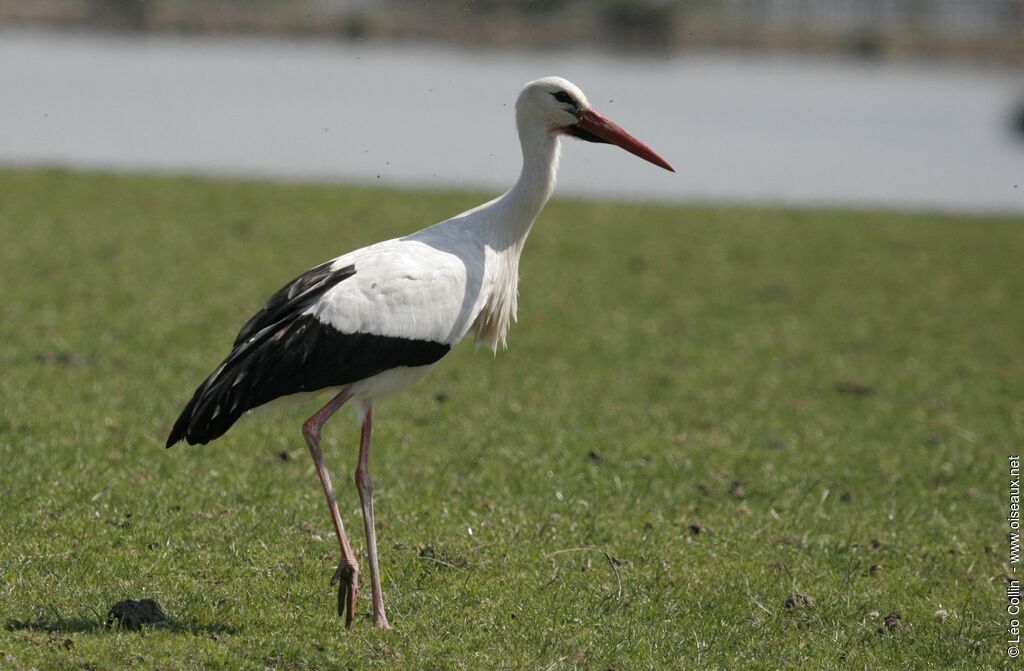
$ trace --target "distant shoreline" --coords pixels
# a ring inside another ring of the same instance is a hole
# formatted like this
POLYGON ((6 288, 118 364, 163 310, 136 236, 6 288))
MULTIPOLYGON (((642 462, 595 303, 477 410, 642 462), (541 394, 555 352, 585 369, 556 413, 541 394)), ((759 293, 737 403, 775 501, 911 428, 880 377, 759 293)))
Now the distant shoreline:
POLYGON ((510 47, 494 48, 261 36, 199 36, 30 29, 0 31, 0 75, 15 91, 0 109, 0 159, 5 162, 190 173, 260 175, 276 178, 440 187, 451 185, 501 192, 515 175, 521 158, 507 106, 523 82, 549 72, 561 72, 594 92, 594 102, 680 164, 680 176, 630 169, 599 146, 575 146, 563 156, 560 192, 661 200, 881 203, 954 211, 1024 210, 1024 185, 1020 178, 1020 69, 935 62, 868 62, 830 56, 812 58, 701 51, 626 56, 590 47, 544 51, 510 47))
POLYGON ((947 60, 1014 65, 1024 64, 1024 28, 996 33, 912 30, 897 27, 880 29, 837 29, 777 26, 747 20, 740 24, 721 16, 690 16, 671 8, 609 3, 587 13, 571 3, 557 4, 555 9, 511 9, 496 7, 466 11, 459 6, 442 4, 428 10, 413 4, 394 4, 370 11, 357 3, 347 9, 330 11, 298 2, 260 3, 198 3, 152 0, 128 3, 93 0, 0 5, 0 27, 86 28, 93 30, 156 34, 313 36, 332 39, 432 43, 469 46, 555 48, 596 46, 637 53, 657 53, 715 49, 764 53, 827 54, 871 60, 947 60))

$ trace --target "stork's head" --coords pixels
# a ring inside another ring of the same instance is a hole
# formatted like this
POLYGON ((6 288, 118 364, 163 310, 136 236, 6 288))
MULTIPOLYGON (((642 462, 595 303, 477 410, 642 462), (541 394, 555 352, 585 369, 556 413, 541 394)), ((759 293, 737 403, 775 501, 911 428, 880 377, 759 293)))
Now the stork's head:
POLYGON ((516 106, 519 128, 541 125, 551 133, 565 134, 590 142, 614 144, 662 168, 674 172, 674 168, 666 161, 619 126, 593 109, 582 91, 566 79, 552 76, 536 80, 527 84, 520 94, 516 106))

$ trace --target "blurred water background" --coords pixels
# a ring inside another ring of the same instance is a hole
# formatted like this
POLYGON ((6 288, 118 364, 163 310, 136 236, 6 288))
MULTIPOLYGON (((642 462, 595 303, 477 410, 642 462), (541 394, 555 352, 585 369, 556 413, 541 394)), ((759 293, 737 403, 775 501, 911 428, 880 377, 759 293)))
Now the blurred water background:
POLYGON ((416 24, 410 3, 391 2, 391 21, 373 18, 381 5, 363 2, 254 2, 238 13, 206 16, 189 0, 147 2, 40 3, 51 15, 0 8, 0 164, 57 166, 501 190, 515 178, 520 164, 511 107, 523 82, 554 73, 580 84, 595 105, 677 165, 678 176, 646 168, 621 151, 576 143, 563 152, 560 194, 685 201, 852 205, 959 211, 1024 211, 1024 83, 1017 40, 1024 41, 1024 8, 1014 0, 920 2, 916 24, 883 0, 839 3, 792 0, 725 2, 719 22, 675 19, 664 2, 634 3, 644 11, 631 15, 625 3, 593 3, 590 14, 567 0, 548 10, 514 11, 505 3, 436 3, 416 24), (187 22, 181 7, 199 12, 187 22))

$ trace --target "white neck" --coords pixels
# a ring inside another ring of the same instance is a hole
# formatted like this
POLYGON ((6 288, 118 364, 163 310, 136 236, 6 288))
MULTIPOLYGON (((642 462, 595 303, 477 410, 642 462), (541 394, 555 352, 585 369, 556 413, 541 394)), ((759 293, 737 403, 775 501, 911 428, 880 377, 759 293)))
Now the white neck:
POLYGON ((534 222, 553 192, 559 163, 559 137, 544 127, 524 127, 520 124, 519 133, 523 157, 523 165, 518 179, 511 189, 493 202, 495 214, 492 225, 496 228, 494 242, 501 247, 508 245, 521 248, 534 222))
POLYGON ((490 290, 474 325, 478 344, 485 344, 495 352, 499 344, 505 344, 507 330, 516 317, 519 260, 524 243, 533 223, 553 192, 559 160, 559 141, 557 135, 546 128, 519 123, 519 133, 523 156, 523 166, 518 180, 506 193, 478 210, 484 223, 484 236, 493 256, 489 256, 486 273, 490 290))

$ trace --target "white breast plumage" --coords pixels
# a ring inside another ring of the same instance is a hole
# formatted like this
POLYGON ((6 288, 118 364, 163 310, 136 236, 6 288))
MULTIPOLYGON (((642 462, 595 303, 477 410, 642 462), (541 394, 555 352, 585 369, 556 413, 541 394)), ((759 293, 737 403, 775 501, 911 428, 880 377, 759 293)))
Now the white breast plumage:
POLYGON ((489 290, 483 305, 472 326, 477 345, 487 347, 496 353, 499 345, 507 348, 507 334, 511 325, 517 318, 518 278, 518 265, 521 246, 501 252, 494 252, 494 258, 488 259, 488 265, 491 270, 488 274, 489 290))

